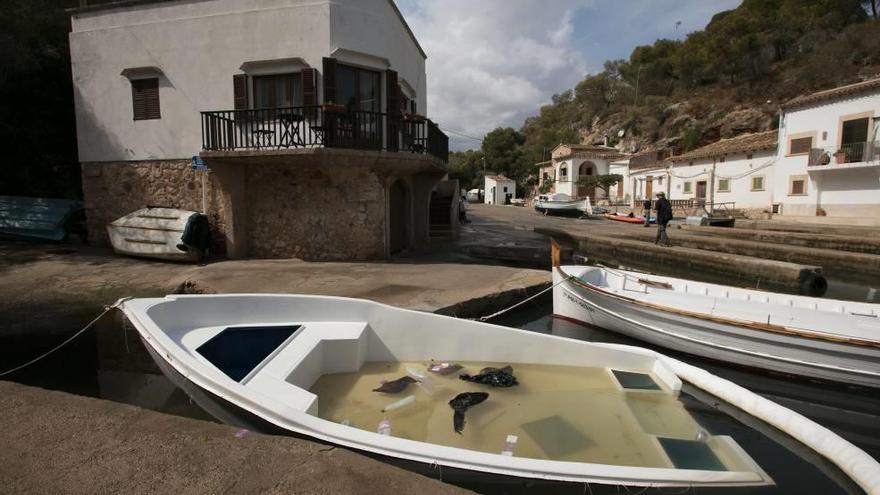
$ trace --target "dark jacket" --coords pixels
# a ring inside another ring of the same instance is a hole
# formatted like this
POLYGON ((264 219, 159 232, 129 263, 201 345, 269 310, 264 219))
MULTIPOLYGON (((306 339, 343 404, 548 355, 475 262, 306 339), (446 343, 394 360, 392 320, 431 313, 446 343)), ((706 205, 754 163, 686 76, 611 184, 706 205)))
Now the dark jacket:
POLYGON ((647 199, 643 201, 643 209, 646 210, 650 210, 652 206, 652 203, 650 199, 647 199))
POLYGON ((670 202, 665 198, 660 198, 655 202, 655 206, 657 213, 656 215, 657 219, 657 223, 665 225, 672 220, 673 216, 672 207, 670 202))

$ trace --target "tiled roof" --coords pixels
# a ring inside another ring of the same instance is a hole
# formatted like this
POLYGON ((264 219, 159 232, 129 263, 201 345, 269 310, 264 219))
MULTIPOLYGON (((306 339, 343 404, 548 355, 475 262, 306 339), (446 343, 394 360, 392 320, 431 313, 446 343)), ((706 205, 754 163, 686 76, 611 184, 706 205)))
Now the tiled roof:
POLYGON ((699 159, 719 157, 729 154, 738 153, 744 153, 774 149, 777 144, 778 131, 774 130, 760 133, 746 134, 732 138, 720 140, 716 142, 681 155, 674 156, 670 158, 673 162, 678 162, 699 159))
POLYGON ((880 91, 880 78, 877 78, 860 82, 817 92, 811 94, 798 96, 786 102, 782 106, 783 109, 790 109, 827 100, 855 94, 877 90, 880 91))
POLYGON ((498 181, 512 181, 514 180, 506 177, 507 176, 499 175, 486 175, 485 178, 498 181))
POLYGON ((570 157, 597 158, 600 159, 618 159, 626 156, 615 148, 597 145, 571 144, 560 144, 551 152, 551 156, 555 159, 560 159, 570 157), (564 147, 567 151, 560 150, 564 147))

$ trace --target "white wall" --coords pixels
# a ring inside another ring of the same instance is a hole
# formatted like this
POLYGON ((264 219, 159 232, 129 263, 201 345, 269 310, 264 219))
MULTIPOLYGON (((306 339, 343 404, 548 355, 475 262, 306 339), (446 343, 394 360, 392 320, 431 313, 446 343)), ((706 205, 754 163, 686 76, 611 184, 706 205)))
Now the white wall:
POLYGON ((516 199, 516 182, 510 179, 495 179, 488 177, 484 177, 484 203, 489 204, 504 205, 506 194, 512 194, 511 199, 516 199))
POLYGON ((420 112, 426 108, 424 59, 387 2, 383 0, 291 0, 190 0, 128 7, 73 14, 70 40, 80 162, 188 158, 201 150, 201 130, 200 111, 233 109, 233 75, 242 73, 240 68, 244 62, 283 59, 299 57, 321 73, 322 59, 339 49, 342 60, 362 54, 374 65, 383 58, 411 85, 417 88, 420 112), (156 66, 165 74, 160 79, 161 120, 133 121, 130 80, 120 74, 125 68, 156 66))
MULTIPOLYGON (((578 197, 578 187, 577 182, 580 177, 579 173, 581 165, 587 162, 591 162, 593 171, 591 175, 604 175, 609 173, 609 160, 592 158, 579 158, 573 157, 563 160, 554 161, 555 173, 556 180, 555 187, 555 192, 566 194, 574 198, 578 197), (567 174, 564 178, 561 172, 563 167, 567 167, 567 174)), ((600 188, 596 188, 596 199, 605 198, 605 193, 600 188)))
MULTIPOLYGON (((814 135, 813 147, 826 149, 833 153, 840 144, 840 120, 841 116, 869 112, 875 117, 880 116, 880 92, 843 99, 824 102, 783 113, 780 123, 780 138, 773 180, 772 201, 781 204, 782 215, 815 215, 817 207, 823 208, 831 216, 855 216, 880 213, 880 166, 858 168, 854 167, 828 167, 824 169, 809 169, 808 164, 808 155, 789 155, 789 137, 801 134, 814 135), (792 176, 807 176, 807 194, 800 196, 789 195, 789 181, 792 176)), ((875 129, 874 140, 878 139, 875 129)))
POLYGON ((773 172, 775 151, 752 152, 752 158, 748 158, 749 154, 741 153, 727 155, 722 163, 717 159, 708 159, 694 160, 692 165, 688 162, 676 164, 670 169, 670 187, 666 190, 670 200, 696 199, 697 181, 707 181, 706 200, 717 203, 734 202, 736 208, 746 208, 750 209, 763 208, 769 209, 771 204, 773 172), (763 190, 752 190, 752 178, 759 176, 764 178, 763 190), (721 179, 729 179, 729 191, 719 191, 719 183, 721 179), (685 192, 685 185, 688 181, 691 185, 691 193, 685 192), (714 185, 710 182, 714 162, 714 185))

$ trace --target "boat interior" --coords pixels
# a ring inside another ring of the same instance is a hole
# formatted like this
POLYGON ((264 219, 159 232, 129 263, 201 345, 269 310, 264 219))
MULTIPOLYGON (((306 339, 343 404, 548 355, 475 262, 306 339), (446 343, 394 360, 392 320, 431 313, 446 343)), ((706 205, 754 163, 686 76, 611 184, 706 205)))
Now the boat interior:
POLYGON ((358 438, 371 447, 384 441, 376 432, 381 421, 389 421, 392 440, 413 440, 410 450, 424 449, 440 460, 439 446, 500 455, 505 439, 517 438, 512 458, 501 465, 528 460, 560 461, 658 469, 667 473, 657 476, 716 484, 765 484, 773 482, 730 437, 710 435, 694 420, 677 398, 682 383, 654 352, 625 346, 581 342, 497 326, 390 307, 366 301, 314 296, 220 295, 216 296, 173 296, 129 301, 127 313, 141 332, 182 374, 207 389, 283 427, 311 434, 320 432, 335 440, 358 438), (428 372, 429 365, 451 361, 463 365, 462 373, 478 374, 483 367, 511 365, 520 385, 505 389, 460 380, 457 373, 444 376, 428 372), (490 398, 466 411, 465 430, 456 434, 449 401, 466 392, 486 392, 490 398), (416 376, 415 381, 399 394, 378 393, 372 390, 402 376, 416 376), (389 407, 405 398, 406 407, 389 407))
POLYGON ((593 287, 609 293, 666 308, 745 322, 773 325, 806 331, 835 338, 848 338, 880 344, 880 304, 862 303, 766 292, 760 290, 739 288, 602 267, 584 266, 563 266, 561 272, 593 287))

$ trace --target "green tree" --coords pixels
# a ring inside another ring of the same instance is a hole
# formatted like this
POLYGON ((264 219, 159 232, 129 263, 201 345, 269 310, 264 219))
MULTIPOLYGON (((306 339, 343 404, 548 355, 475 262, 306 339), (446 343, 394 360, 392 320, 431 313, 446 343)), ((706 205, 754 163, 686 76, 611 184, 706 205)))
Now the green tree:
POLYGON ((473 188, 482 188, 481 179, 482 175, 483 157, 482 151, 470 150, 460 152, 452 152, 449 156, 449 175, 451 179, 458 179, 461 187, 469 190, 473 188))
POLYGON ((610 188, 614 186, 623 180, 623 176, 619 174, 605 174, 603 175, 593 175, 583 176, 578 179, 578 184, 585 187, 598 187, 604 191, 606 197, 610 197, 610 188))

